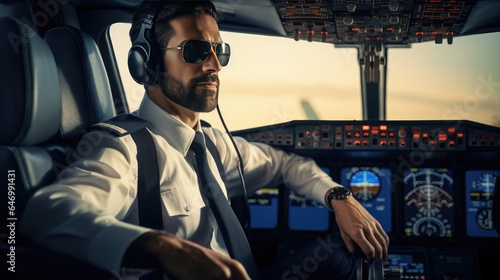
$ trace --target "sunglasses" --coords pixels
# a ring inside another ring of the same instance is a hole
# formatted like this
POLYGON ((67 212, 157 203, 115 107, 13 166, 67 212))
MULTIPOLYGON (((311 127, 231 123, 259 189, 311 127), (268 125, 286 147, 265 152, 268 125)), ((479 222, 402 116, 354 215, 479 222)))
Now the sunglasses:
POLYGON ((217 57, 221 66, 225 66, 228 64, 230 56, 230 48, 229 44, 221 42, 215 42, 213 43, 209 41, 192 39, 183 42, 181 46, 167 48, 163 48, 160 50, 182 50, 182 55, 185 62, 194 64, 198 64, 205 60, 210 54, 213 45, 217 57))

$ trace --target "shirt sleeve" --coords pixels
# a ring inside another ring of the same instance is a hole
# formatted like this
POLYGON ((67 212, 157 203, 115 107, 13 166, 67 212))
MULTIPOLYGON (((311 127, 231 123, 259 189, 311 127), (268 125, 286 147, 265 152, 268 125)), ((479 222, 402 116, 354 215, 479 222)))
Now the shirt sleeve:
POLYGON ((94 131, 84 136, 75 150, 70 153, 68 159, 75 160, 73 164, 63 170, 54 184, 42 188, 31 197, 24 212, 20 227, 21 233, 39 245, 90 263, 113 273, 119 273, 122 258, 129 245, 140 235, 150 230, 142 227, 124 222, 137 193, 136 183, 137 179, 137 164, 135 144, 130 136, 118 138, 100 131, 94 131))
MULTIPOLYGON (((324 196, 329 189, 340 184, 332 180, 330 176, 319 167, 313 159, 284 151, 273 147, 267 144, 250 142, 240 137, 233 137, 234 140, 238 147, 243 161, 245 180, 247 191, 250 194, 263 187, 272 187, 282 183, 300 195, 318 202, 324 205, 324 196)), ((221 155, 226 174, 228 191, 229 195, 233 196, 240 193, 240 181, 237 169, 238 159, 235 149, 228 135, 213 128, 211 136, 215 138, 217 142, 216 145, 221 155)))

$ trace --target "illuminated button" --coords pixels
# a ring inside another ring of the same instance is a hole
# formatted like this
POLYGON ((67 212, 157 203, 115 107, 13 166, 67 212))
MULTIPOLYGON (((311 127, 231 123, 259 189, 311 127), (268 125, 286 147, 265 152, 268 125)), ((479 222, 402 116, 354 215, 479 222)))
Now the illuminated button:
POLYGON ((406 131, 405 129, 401 129, 398 131, 398 135, 401 139, 402 138, 406 137, 406 131))
POLYGON ((454 148, 455 146, 455 141, 449 141, 448 147, 449 146, 450 148, 454 148))

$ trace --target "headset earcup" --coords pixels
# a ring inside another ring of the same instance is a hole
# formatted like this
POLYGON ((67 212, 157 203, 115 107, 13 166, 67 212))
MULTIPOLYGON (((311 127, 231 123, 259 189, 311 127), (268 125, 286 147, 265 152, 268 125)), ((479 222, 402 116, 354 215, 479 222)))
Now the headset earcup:
POLYGON ((147 84, 151 81, 151 77, 148 74, 148 64, 150 57, 148 49, 150 49, 141 44, 134 44, 129 51, 128 58, 128 66, 130 74, 135 81, 140 84, 147 84))

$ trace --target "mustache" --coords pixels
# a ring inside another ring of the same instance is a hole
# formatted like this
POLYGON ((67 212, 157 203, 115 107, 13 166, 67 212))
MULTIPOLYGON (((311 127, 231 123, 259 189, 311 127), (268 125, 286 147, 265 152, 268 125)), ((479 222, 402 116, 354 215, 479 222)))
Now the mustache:
POLYGON ((195 85, 199 83, 210 82, 216 82, 218 86, 220 84, 219 80, 218 75, 214 74, 206 74, 201 76, 193 78, 190 83, 191 85, 195 85))

